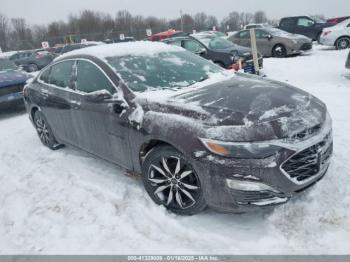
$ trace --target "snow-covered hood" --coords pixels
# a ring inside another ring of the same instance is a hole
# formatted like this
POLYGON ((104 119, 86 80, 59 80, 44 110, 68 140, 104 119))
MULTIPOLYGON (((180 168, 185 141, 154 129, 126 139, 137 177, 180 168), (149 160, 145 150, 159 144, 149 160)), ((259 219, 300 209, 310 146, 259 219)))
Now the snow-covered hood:
POLYGON ((195 120, 201 121, 206 130, 206 136, 209 138, 230 141, 260 141, 292 137, 301 132, 322 125, 326 117, 326 107, 321 101, 309 94, 301 90, 283 83, 256 77, 247 76, 242 74, 227 80, 212 84, 180 94, 175 94, 162 101, 157 102, 157 106, 149 105, 149 109, 157 111, 180 115, 195 120))
POLYGON ((0 71, 0 88, 5 87, 11 85, 23 84, 29 79, 29 75, 25 74, 20 71, 0 71))

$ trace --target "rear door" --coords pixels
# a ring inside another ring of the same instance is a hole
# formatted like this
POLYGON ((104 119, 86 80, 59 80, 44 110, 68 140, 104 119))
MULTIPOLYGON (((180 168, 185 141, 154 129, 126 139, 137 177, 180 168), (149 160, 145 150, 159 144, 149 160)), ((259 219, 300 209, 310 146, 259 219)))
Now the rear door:
POLYGON ((244 30, 239 32, 236 39, 237 39, 237 43, 235 43, 241 46, 249 47, 251 46, 250 41, 250 31, 248 30, 244 30))
POLYGON ((130 149, 128 137, 129 126, 126 112, 121 113, 123 110, 122 106, 112 101, 95 101, 91 99, 91 96, 97 95, 102 92, 107 92, 112 95, 116 95, 118 91, 115 84, 109 78, 99 66, 89 60, 78 60, 76 66, 75 92, 70 93, 70 101, 72 105, 72 112, 73 124, 78 135, 77 141, 77 145, 81 148, 91 153, 99 156, 105 159, 118 164, 127 168, 131 167, 130 149))
POLYGON ((38 81, 40 84, 39 90, 40 96, 40 100, 38 103, 56 137, 60 140, 75 145, 76 134, 72 125, 70 95, 72 91, 72 81, 71 81, 73 61, 65 61, 56 64, 46 69, 40 76, 38 81))

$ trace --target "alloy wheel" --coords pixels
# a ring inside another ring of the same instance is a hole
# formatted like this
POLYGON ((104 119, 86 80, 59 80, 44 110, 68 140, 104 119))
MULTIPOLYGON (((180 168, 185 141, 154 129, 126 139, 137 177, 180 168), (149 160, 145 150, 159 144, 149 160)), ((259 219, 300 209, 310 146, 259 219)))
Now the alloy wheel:
POLYGON ((163 157, 149 167, 148 179, 154 190, 154 194, 165 206, 177 209, 186 209, 194 206, 197 202, 201 192, 199 179, 191 166, 187 164, 185 160, 175 156, 168 157, 163 157))
POLYGON ((347 38, 342 38, 338 40, 337 43, 337 49, 346 49, 350 47, 350 40, 347 38))
POLYGON ((50 146, 50 132, 43 118, 39 117, 36 120, 35 125, 36 123, 36 129, 40 139, 44 145, 50 146))

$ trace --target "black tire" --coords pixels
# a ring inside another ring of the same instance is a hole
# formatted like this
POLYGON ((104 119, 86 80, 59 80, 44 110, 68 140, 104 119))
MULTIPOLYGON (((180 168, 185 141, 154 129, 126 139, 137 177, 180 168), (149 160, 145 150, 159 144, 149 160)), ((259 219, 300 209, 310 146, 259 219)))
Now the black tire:
POLYGON ((337 39, 335 45, 337 50, 341 50, 345 49, 350 48, 350 38, 348 37, 339 37, 341 38, 337 39))
POLYGON ((48 124, 46 119, 42 113, 43 112, 37 111, 36 111, 34 115, 34 123, 37 133, 42 144, 49 148, 53 150, 56 150, 62 146, 57 143, 57 142, 53 134, 52 130, 48 124))
POLYGON ((316 40, 318 44, 321 44, 320 40, 321 38, 322 32, 319 32, 316 37, 316 40))
POLYGON ((165 206, 169 210, 174 213, 181 215, 192 215, 200 213, 206 206, 206 202, 204 198, 203 189, 200 178, 190 163, 186 160, 182 154, 170 146, 159 146, 154 148, 148 153, 142 166, 142 178, 145 189, 151 198, 156 204, 165 206))
POLYGON ((274 46, 272 50, 272 56, 278 58, 283 58, 287 56, 287 51, 284 45, 280 44, 278 44, 274 46))
POLYGON ((27 67, 27 71, 30 72, 35 72, 39 70, 38 66, 35 64, 29 64, 27 67))

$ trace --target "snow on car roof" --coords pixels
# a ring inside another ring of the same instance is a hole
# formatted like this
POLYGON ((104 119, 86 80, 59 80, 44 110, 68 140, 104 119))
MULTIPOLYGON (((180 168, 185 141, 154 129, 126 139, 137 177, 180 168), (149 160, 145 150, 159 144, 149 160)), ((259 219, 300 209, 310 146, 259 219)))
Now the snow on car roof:
POLYGON ((67 53, 59 57, 60 60, 69 56, 76 55, 89 55, 94 56, 103 60, 108 57, 119 56, 133 55, 146 56, 152 56, 159 53, 166 52, 170 52, 183 51, 185 50, 180 47, 168 45, 164 43, 159 42, 139 41, 137 42, 130 42, 111 44, 101 45, 75 50, 67 53))

